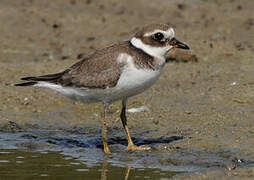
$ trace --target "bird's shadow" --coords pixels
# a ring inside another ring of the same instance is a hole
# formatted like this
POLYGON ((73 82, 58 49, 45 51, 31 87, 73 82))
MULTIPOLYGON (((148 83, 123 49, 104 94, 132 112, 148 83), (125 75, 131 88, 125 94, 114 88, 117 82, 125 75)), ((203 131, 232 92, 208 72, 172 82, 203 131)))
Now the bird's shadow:
MULTIPOLYGON (((151 138, 144 139, 142 138, 132 137, 132 139, 135 145, 139 146, 142 145, 162 144, 166 143, 170 143, 174 141, 180 140, 184 138, 183 136, 169 136, 171 137, 167 137, 151 138)), ((109 138, 108 140, 108 144, 111 145, 119 144, 127 146, 128 145, 128 141, 125 138, 121 137, 115 137, 113 138, 109 138)), ((101 148, 103 147, 103 143, 102 142, 98 144, 97 143, 96 147, 101 148)))
MULTIPOLYGON (((87 148, 94 147, 99 148, 103 148, 103 143, 100 137, 98 136, 91 136, 89 137, 85 137, 81 139, 76 139, 64 137, 59 138, 61 137, 55 138, 57 137, 51 137, 46 140, 48 143, 63 146, 67 146, 71 145, 73 146, 87 148)), ((159 138, 146 138, 146 139, 132 136, 132 139, 135 145, 139 145, 137 146, 144 145, 152 145, 159 144, 170 143, 174 141, 180 140, 184 138, 183 136, 157 137, 159 138)), ((112 137, 107 139, 108 144, 111 145, 122 145, 127 146, 128 142, 127 142, 126 138, 117 136, 116 137, 112 137)))

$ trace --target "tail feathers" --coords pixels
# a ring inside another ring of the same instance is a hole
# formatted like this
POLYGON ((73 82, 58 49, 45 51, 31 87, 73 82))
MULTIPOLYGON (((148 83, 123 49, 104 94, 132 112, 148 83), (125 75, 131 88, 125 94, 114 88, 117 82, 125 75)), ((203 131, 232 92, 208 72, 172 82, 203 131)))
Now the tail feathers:
POLYGON ((55 83, 61 78, 66 71, 63 71, 63 72, 52 74, 45 75, 34 77, 24 77, 20 79, 23 80, 28 81, 30 82, 26 82, 14 84, 16 86, 32 86, 40 82, 36 82, 38 81, 44 81, 48 82, 55 83))
POLYGON ((21 78, 21 80, 32 81, 54 81, 60 78, 65 72, 59 72, 61 73, 51 74, 45 75, 34 77, 25 77, 21 78))
POLYGON ((32 86, 38 83, 39 82, 31 81, 29 82, 27 82, 14 84, 14 86, 32 86))

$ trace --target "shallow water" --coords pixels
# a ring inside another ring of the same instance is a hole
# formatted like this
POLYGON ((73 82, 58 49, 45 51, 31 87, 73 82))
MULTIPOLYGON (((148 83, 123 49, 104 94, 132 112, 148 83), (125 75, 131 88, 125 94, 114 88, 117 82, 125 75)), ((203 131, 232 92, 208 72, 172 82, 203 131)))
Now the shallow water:
POLYGON ((138 132, 133 131, 133 139, 135 144, 140 145, 145 144, 151 146, 152 151, 145 151, 127 152, 126 147, 127 143, 124 137, 122 130, 109 131, 108 141, 112 154, 108 156, 103 154, 102 144, 99 131, 97 126, 85 127, 88 132, 80 133, 76 130, 71 132, 66 129, 57 130, 47 128, 31 129, 24 130, 17 125, 12 124, 13 132, 0 132, 0 170, 1 178, 8 179, 68 179, 75 177, 77 179, 137 179, 168 179, 177 174, 185 172, 195 172, 204 170, 233 167, 240 167, 248 165, 253 165, 252 157, 246 156, 237 157, 234 149, 214 152, 205 151, 201 149, 193 148, 185 148, 170 146, 175 141, 180 141, 187 137, 175 136, 153 138, 152 131, 138 132))
POLYGON ((32 151, 10 150, 0 150, 0 169, 1 179, 12 180, 19 179, 58 179, 67 180, 75 178, 76 179, 103 179, 103 180, 116 178, 117 179, 164 179, 162 180, 168 179, 178 172, 164 171, 159 169, 143 168, 133 168, 129 166, 123 167, 112 165, 106 161, 89 166, 77 159, 70 156, 64 155, 58 152, 49 152, 45 151, 39 152, 32 151))

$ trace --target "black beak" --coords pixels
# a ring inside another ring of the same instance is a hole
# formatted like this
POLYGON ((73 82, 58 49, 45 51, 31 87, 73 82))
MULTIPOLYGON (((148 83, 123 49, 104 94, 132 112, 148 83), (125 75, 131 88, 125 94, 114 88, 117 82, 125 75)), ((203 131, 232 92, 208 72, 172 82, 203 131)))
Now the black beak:
POLYGON ((169 43, 169 44, 175 48, 185 49, 186 50, 190 49, 187 45, 174 38, 172 38, 169 43))

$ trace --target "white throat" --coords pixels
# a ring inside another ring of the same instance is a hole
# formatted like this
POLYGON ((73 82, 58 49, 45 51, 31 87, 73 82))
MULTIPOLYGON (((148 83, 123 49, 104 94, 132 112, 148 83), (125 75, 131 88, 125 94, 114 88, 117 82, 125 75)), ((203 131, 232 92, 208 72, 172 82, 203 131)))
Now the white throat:
POLYGON ((160 47, 153 47, 149 45, 143 43, 141 40, 134 37, 131 40, 131 44, 137 48, 138 48, 142 50, 151 56, 154 57, 161 59, 163 59, 164 60, 167 53, 172 47, 172 46, 168 45, 170 46, 160 47))

